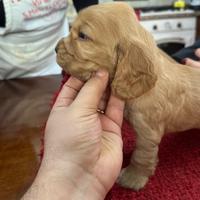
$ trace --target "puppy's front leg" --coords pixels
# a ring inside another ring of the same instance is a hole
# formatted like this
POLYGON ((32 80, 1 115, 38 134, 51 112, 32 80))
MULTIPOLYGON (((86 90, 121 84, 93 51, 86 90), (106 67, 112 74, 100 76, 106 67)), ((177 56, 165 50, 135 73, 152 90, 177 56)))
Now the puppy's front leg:
POLYGON ((138 130, 138 132, 136 140, 136 148, 133 154, 132 153, 131 161, 128 167, 127 167, 122 170, 118 179, 118 183, 124 187, 129 188, 136 190, 138 190, 144 187, 148 180, 150 175, 151 176, 154 172, 158 161, 157 153, 158 155, 158 146, 160 142, 161 138, 161 134, 158 133, 161 131, 155 130, 157 131, 148 128, 146 127, 142 127, 144 128, 138 130))

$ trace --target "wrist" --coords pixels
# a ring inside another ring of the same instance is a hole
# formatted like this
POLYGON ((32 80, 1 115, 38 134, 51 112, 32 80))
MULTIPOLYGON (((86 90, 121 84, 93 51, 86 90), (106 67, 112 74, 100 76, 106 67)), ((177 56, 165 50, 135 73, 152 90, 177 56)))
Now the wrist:
POLYGON ((38 198, 34 196, 33 200, 40 199, 42 195, 44 200, 49 199, 47 200, 56 199, 61 199, 86 200, 84 199, 91 200, 103 200, 105 197, 107 192, 103 185, 90 173, 84 170, 83 168, 72 163, 59 162, 59 163, 52 162, 47 162, 43 160, 37 176, 31 188, 32 188, 35 196, 38 191, 38 198), (42 192, 42 194, 39 193, 42 192))

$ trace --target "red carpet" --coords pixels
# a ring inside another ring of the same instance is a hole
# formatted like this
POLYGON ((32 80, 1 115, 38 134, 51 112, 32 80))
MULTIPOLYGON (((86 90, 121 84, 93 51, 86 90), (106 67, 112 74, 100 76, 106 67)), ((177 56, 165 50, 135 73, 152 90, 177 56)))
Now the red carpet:
MULTIPOLYGON (((189 130, 191 131, 184 132, 177 134, 169 134, 164 137, 160 145, 159 152, 159 163, 154 176, 150 178, 150 180, 144 189, 138 192, 135 192, 121 187, 116 184, 107 196, 107 200, 163 200, 200 200, 200 135, 199 130, 189 130)), ((135 145, 135 135, 133 131, 127 123, 124 123, 122 131, 123 135, 124 147, 124 161, 123 166, 126 166, 129 162, 130 157, 135 145)))
MULTIPOLYGON (((116 184, 107 195, 106 200, 200 200, 200 130, 192 130, 184 132, 177 134, 169 134, 164 137, 160 145, 159 152, 159 163, 154 176, 150 178, 149 182, 144 189, 138 192, 123 188, 116 184)), ((126 166, 129 162, 130 157, 135 145, 135 134, 132 128, 127 124, 129 123, 124 122, 122 130, 123 135, 124 147, 124 161, 123 166, 126 166)), ((68 78, 65 74, 62 84, 63 85, 68 78)))

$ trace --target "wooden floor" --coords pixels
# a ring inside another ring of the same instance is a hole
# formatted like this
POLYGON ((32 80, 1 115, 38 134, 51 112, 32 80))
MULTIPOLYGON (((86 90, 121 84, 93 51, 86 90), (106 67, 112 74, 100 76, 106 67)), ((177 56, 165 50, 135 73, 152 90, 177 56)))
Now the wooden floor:
POLYGON ((40 141, 42 131, 42 127, 47 119, 50 109, 50 104, 54 93, 58 90, 61 80, 61 76, 46 76, 48 77, 23 79, 19 80, 0 81, 0 200, 19 200, 30 185, 37 171, 39 163, 40 141))

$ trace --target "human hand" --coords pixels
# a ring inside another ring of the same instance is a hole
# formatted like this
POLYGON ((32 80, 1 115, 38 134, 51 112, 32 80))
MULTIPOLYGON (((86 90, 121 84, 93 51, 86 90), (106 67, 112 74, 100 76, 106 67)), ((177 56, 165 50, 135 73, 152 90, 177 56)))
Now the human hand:
MULTIPOLYGON (((104 94, 108 79, 108 74, 104 70, 96 74, 98 75, 92 77, 89 81, 84 84, 76 78, 72 77, 65 83, 52 109, 46 126, 44 156, 38 175, 40 177, 54 177, 48 182, 54 182, 59 184, 62 183, 59 189, 62 188, 66 191, 70 184, 70 193, 73 199, 104 199, 105 196, 114 183, 120 171, 122 162, 122 149, 121 128, 123 116, 124 103, 122 101, 111 95, 107 103, 105 114, 99 114, 97 111, 103 92, 104 94), (94 198, 93 194, 97 195, 94 198), (72 191, 75 191, 74 195, 72 191)), ((52 187, 55 191, 56 186, 52 187)))
POLYGON ((199 61, 196 61, 189 58, 184 59, 185 64, 192 67, 200 67, 200 48, 198 48, 197 50, 196 48, 195 54, 199 59, 199 61))

